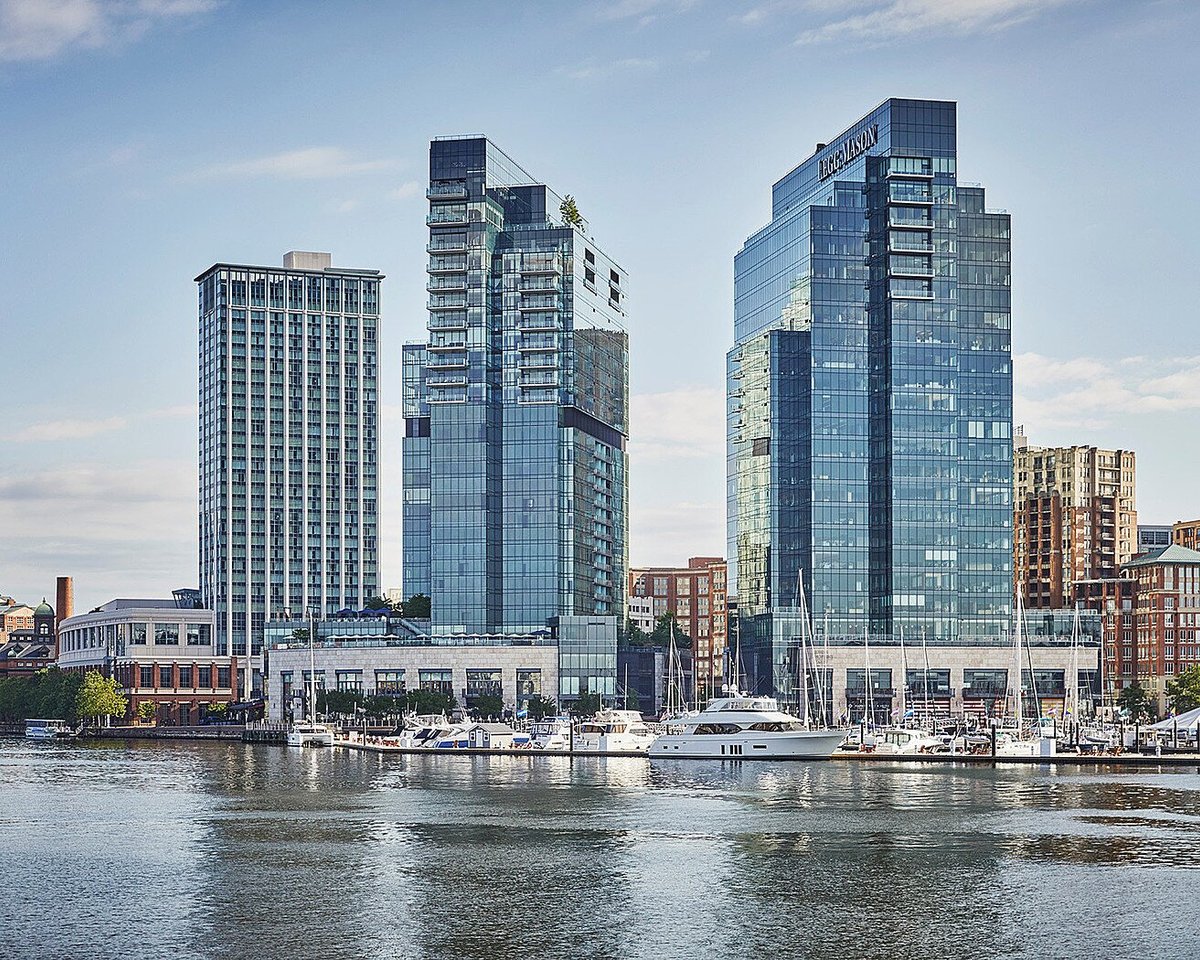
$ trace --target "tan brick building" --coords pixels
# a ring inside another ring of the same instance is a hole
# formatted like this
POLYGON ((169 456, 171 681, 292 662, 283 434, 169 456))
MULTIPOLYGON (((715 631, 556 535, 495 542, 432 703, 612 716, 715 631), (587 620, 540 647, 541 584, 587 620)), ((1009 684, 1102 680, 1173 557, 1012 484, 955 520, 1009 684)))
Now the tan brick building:
POLYGON ((650 615, 655 620, 669 612, 674 613, 679 629, 693 640, 696 682, 699 696, 703 699, 719 691, 723 680, 724 656, 727 645, 728 628, 727 587, 727 565, 724 558, 708 557, 689 558, 687 567, 634 568, 629 571, 628 604, 644 607, 644 599, 650 599, 650 615))
POLYGON ((1200 550, 1200 520, 1192 520, 1188 521, 1178 521, 1172 525, 1172 543, 1193 550, 1200 550))
POLYGON ((1040 447, 1022 444, 1020 436, 1014 446, 1014 578, 1028 608, 1061 608, 1070 604, 1075 582, 1116 578, 1120 566, 1132 558, 1137 550, 1136 465, 1134 452, 1127 450, 1103 450, 1092 446, 1040 447))

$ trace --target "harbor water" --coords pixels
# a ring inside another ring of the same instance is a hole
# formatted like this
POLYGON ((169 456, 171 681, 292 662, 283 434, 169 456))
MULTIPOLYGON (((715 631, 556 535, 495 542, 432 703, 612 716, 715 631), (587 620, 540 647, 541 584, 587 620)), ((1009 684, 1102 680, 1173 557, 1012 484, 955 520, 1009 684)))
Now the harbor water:
POLYGON ((1200 948, 1200 779, 1196 768, 1111 770, 1062 767, 919 767, 881 762, 762 763, 508 757, 392 756, 223 742, 40 744, 0 739, 0 958, 192 958, 282 960, 309 958, 854 958, 1195 957, 1200 948))

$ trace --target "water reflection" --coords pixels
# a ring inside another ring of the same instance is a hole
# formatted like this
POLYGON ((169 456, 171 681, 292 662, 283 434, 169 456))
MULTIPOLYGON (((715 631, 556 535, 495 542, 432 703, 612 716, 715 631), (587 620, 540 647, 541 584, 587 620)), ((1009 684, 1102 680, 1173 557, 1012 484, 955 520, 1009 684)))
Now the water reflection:
POLYGON ((232 744, 34 745, 0 742, 0 851, 11 896, 0 901, 0 956, 265 958, 352 957, 828 957, 1095 956, 1099 923, 1107 942, 1138 945, 1142 957, 1186 952, 1200 943, 1177 892, 1196 887, 1197 772, 1072 771, 1068 768, 911 767, 899 764, 841 762, 806 764, 427 756, 403 757, 232 744))

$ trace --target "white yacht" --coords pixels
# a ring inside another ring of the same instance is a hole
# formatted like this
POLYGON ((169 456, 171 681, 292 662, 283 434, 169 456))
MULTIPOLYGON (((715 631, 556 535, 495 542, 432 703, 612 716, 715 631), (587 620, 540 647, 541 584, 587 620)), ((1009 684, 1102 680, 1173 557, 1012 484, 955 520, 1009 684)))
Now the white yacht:
POLYGON ((411 716, 405 719, 403 731, 396 740, 397 745, 406 749, 415 749, 427 747, 448 735, 455 729, 455 725, 443 715, 425 715, 411 716))
POLYGON ((562 752, 570 749, 571 741, 571 721, 569 717, 548 717, 531 722, 529 726, 530 748, 553 752, 562 752))
POLYGON ((67 738, 75 736, 75 732, 65 721, 57 719, 26 719, 25 724, 25 737, 34 740, 54 740, 67 738))
POLYGON ((288 746, 303 747, 332 747, 334 742, 334 735, 332 729, 325 724, 307 721, 300 721, 292 724, 286 735, 286 742, 288 746))
POLYGON ((777 701, 772 697, 734 694, 714 700, 700 712, 666 721, 667 732, 656 738, 649 748, 650 758, 772 759, 828 758, 847 735, 845 730, 808 728, 802 721, 780 710, 777 701))
POLYGON ((574 740, 574 750, 603 753, 628 753, 645 755, 656 737, 645 724, 641 715, 638 711, 603 709, 592 718, 582 723, 574 740))
POLYGON ((867 736, 867 747, 877 754, 896 755, 909 755, 938 752, 947 748, 947 739, 924 729, 892 727, 879 730, 867 736))

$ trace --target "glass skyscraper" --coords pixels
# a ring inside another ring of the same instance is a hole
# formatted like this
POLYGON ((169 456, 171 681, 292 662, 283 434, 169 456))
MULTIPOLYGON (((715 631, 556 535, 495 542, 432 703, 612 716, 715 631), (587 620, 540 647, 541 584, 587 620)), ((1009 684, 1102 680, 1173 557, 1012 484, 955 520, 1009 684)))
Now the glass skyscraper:
POLYGON ((956 105, 952 102, 889 99, 817 150, 773 186, 771 222, 749 238, 735 257, 735 345, 728 355, 728 548, 735 565, 743 656, 758 688, 779 687, 802 581, 817 629, 838 638, 901 634, 937 642, 990 643, 1004 635, 1011 605, 1012 386, 1010 352, 1010 216, 985 209, 983 187, 959 183, 956 165, 956 105))
POLYGON ((199 289, 199 491, 200 586, 204 605, 215 610, 216 653, 260 657, 266 619, 360 608, 378 592, 377 509, 377 340, 381 276, 378 271, 331 268, 329 254, 294 252, 286 255, 283 268, 218 263, 196 278, 199 289))
MULTIPOLYGON (((430 149, 427 343, 404 345, 403 590, 431 596, 434 632, 517 633, 544 630, 551 618, 623 617, 627 542, 628 337, 624 329, 627 276, 591 239, 584 220, 483 136, 433 140, 430 149)), ((592 666, 589 651, 577 649, 561 670, 564 696, 599 688, 585 678, 592 666)), ((607 648, 598 664, 593 669, 610 671, 607 648)))

